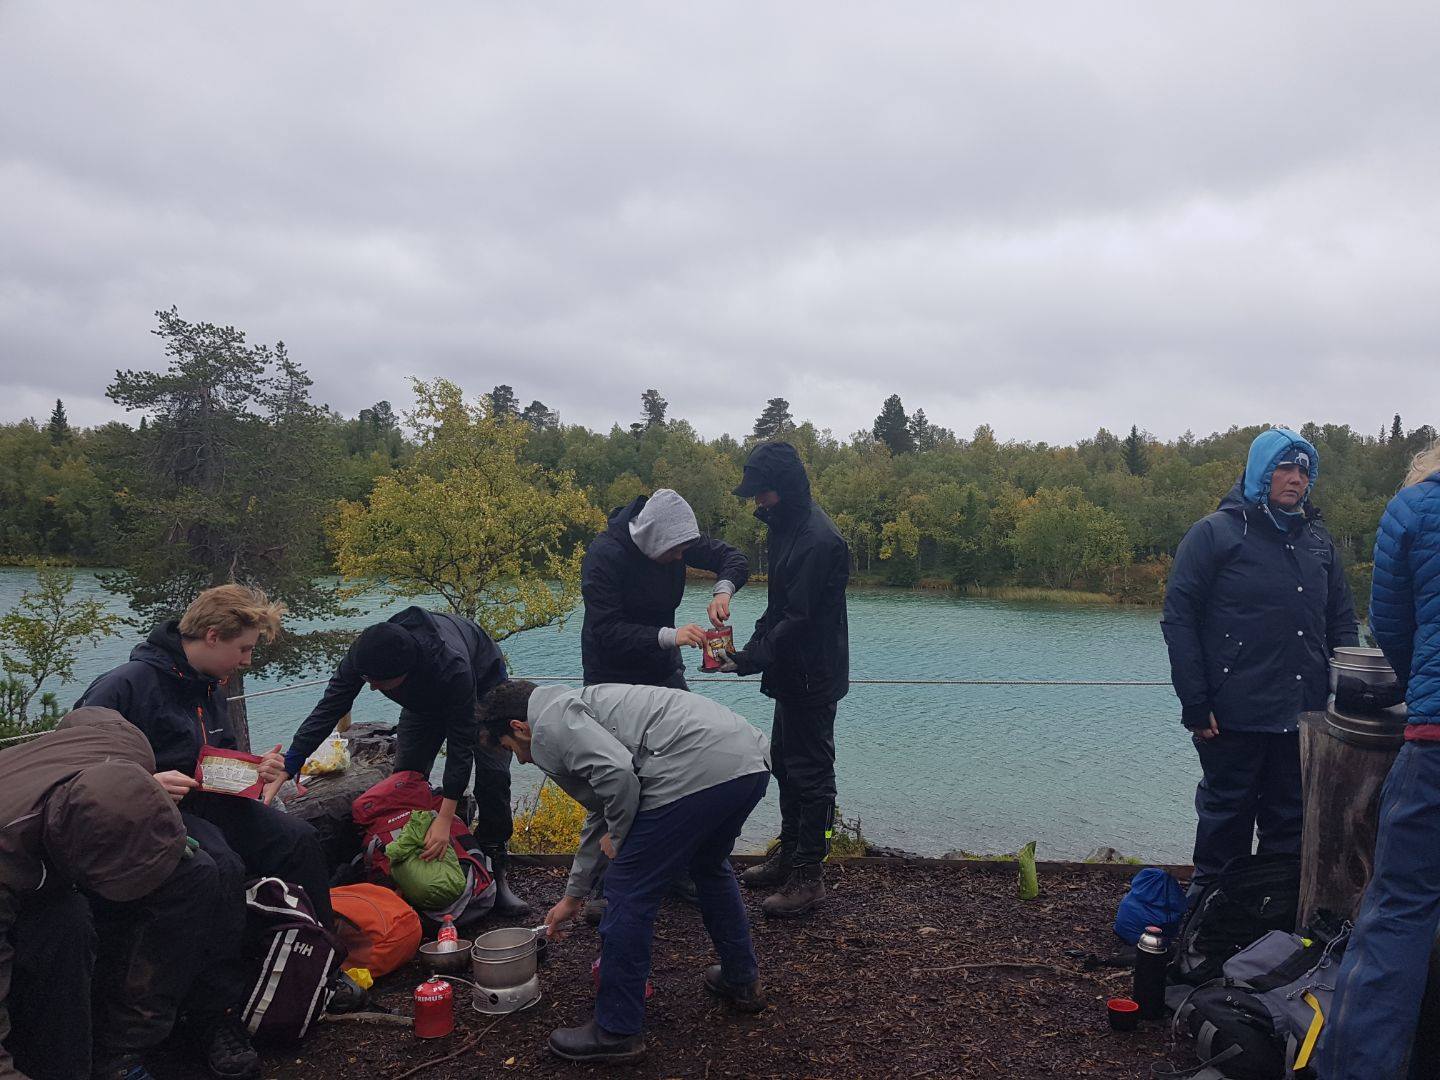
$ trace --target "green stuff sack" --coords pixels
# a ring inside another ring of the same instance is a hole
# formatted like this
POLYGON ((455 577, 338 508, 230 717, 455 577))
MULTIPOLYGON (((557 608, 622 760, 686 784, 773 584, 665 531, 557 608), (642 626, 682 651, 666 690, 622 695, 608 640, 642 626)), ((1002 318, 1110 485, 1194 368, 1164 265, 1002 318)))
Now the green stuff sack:
POLYGON ((422 858, 425 835, 436 815, 431 811, 416 811, 384 850, 391 865, 390 873, 400 892, 411 905, 422 911, 435 911, 447 908, 457 900, 466 887, 466 876, 452 845, 447 844, 443 857, 429 862, 422 858))

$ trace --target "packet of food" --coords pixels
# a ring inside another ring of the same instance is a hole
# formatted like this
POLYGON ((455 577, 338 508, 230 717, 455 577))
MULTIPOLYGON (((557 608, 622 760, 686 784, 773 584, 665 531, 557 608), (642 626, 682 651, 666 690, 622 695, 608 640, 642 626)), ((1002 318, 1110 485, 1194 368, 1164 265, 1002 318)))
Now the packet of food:
POLYGON ((248 798, 259 798, 264 786, 259 774, 260 757, 239 751, 206 746, 201 749, 194 778, 199 782, 201 791, 214 792, 248 798))

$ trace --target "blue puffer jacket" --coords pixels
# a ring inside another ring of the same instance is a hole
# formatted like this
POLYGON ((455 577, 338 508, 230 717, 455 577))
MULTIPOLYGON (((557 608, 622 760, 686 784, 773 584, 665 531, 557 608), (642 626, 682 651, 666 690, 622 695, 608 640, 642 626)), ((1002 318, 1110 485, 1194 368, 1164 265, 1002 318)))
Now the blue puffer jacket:
POLYGON ((1440 470, 1418 483, 1405 488, 1390 501, 1381 520, 1375 546, 1371 606, 1371 626, 1373 634, 1402 680, 1408 680, 1406 698, 1411 724, 1440 724, 1440 470))
POLYGON ((1194 525, 1181 543, 1168 579, 1162 626, 1170 657, 1173 683, 1182 706, 1182 723, 1191 730, 1206 727, 1213 711, 1221 731, 1294 732, 1300 711, 1325 708, 1328 695, 1328 657, 1335 646, 1358 644, 1356 618, 1338 553, 1316 510, 1306 502, 1303 513, 1283 515, 1246 494, 1267 492, 1274 458, 1290 445, 1304 442, 1295 436, 1280 441, 1265 465, 1247 464, 1247 473, 1264 472, 1263 485, 1242 476, 1217 510, 1194 525))

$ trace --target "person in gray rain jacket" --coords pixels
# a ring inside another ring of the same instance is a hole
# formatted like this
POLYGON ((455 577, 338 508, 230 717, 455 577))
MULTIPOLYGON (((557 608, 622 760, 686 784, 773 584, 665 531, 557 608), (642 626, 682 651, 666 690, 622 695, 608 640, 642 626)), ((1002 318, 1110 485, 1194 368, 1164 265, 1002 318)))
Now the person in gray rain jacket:
POLYGON ((607 911, 599 927, 603 945, 594 1019, 578 1027, 557 1029, 548 1040, 551 1052, 570 1060, 631 1061, 643 1055, 644 988, 649 974, 654 920, 660 901, 678 869, 688 867, 695 883, 704 922, 721 961, 705 972, 705 987, 738 1011, 757 1012, 765 1007, 745 908, 729 860, 736 839, 769 785, 768 740, 745 719, 709 699, 680 690, 616 684, 544 689, 517 679, 490 691, 480 709, 485 740, 508 747, 520 761, 534 764, 588 810, 564 896, 545 917, 552 932, 576 916, 597 872, 607 864, 607 911))

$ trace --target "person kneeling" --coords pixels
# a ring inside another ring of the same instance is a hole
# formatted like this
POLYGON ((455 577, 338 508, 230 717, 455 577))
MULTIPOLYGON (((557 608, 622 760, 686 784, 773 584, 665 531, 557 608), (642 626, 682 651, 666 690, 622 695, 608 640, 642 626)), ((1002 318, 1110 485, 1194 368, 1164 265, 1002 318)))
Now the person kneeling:
POLYGON ((260 1072, 258 1056, 224 1015, 230 1001, 218 1000, 201 976, 214 935, 220 903, 220 873, 211 857, 188 843, 180 812, 153 775, 154 757, 143 735, 112 710, 89 708, 71 712, 52 733, 0 755, 0 1075, 7 1080, 149 1080, 143 1057, 171 1034, 178 1012, 185 1012, 213 1076, 251 1078, 260 1072))
POLYGON ((728 857, 747 818, 765 794, 769 778, 769 741, 743 718, 709 699, 675 689, 615 684, 540 689, 525 680, 502 683, 487 695, 480 710, 483 738, 511 750, 520 761, 535 764, 588 811, 563 898, 545 916, 550 934, 579 915, 596 874, 609 862, 606 880, 607 910, 599 929, 603 940, 595 1018, 580 1027, 556 1029, 548 1041, 551 1052, 570 1060, 632 1061, 643 1055, 644 989, 649 974, 654 920, 660 903, 677 871, 689 867, 705 922, 721 962, 705 972, 705 987, 741 1012, 757 1012, 765 1007, 747 915, 728 857))

